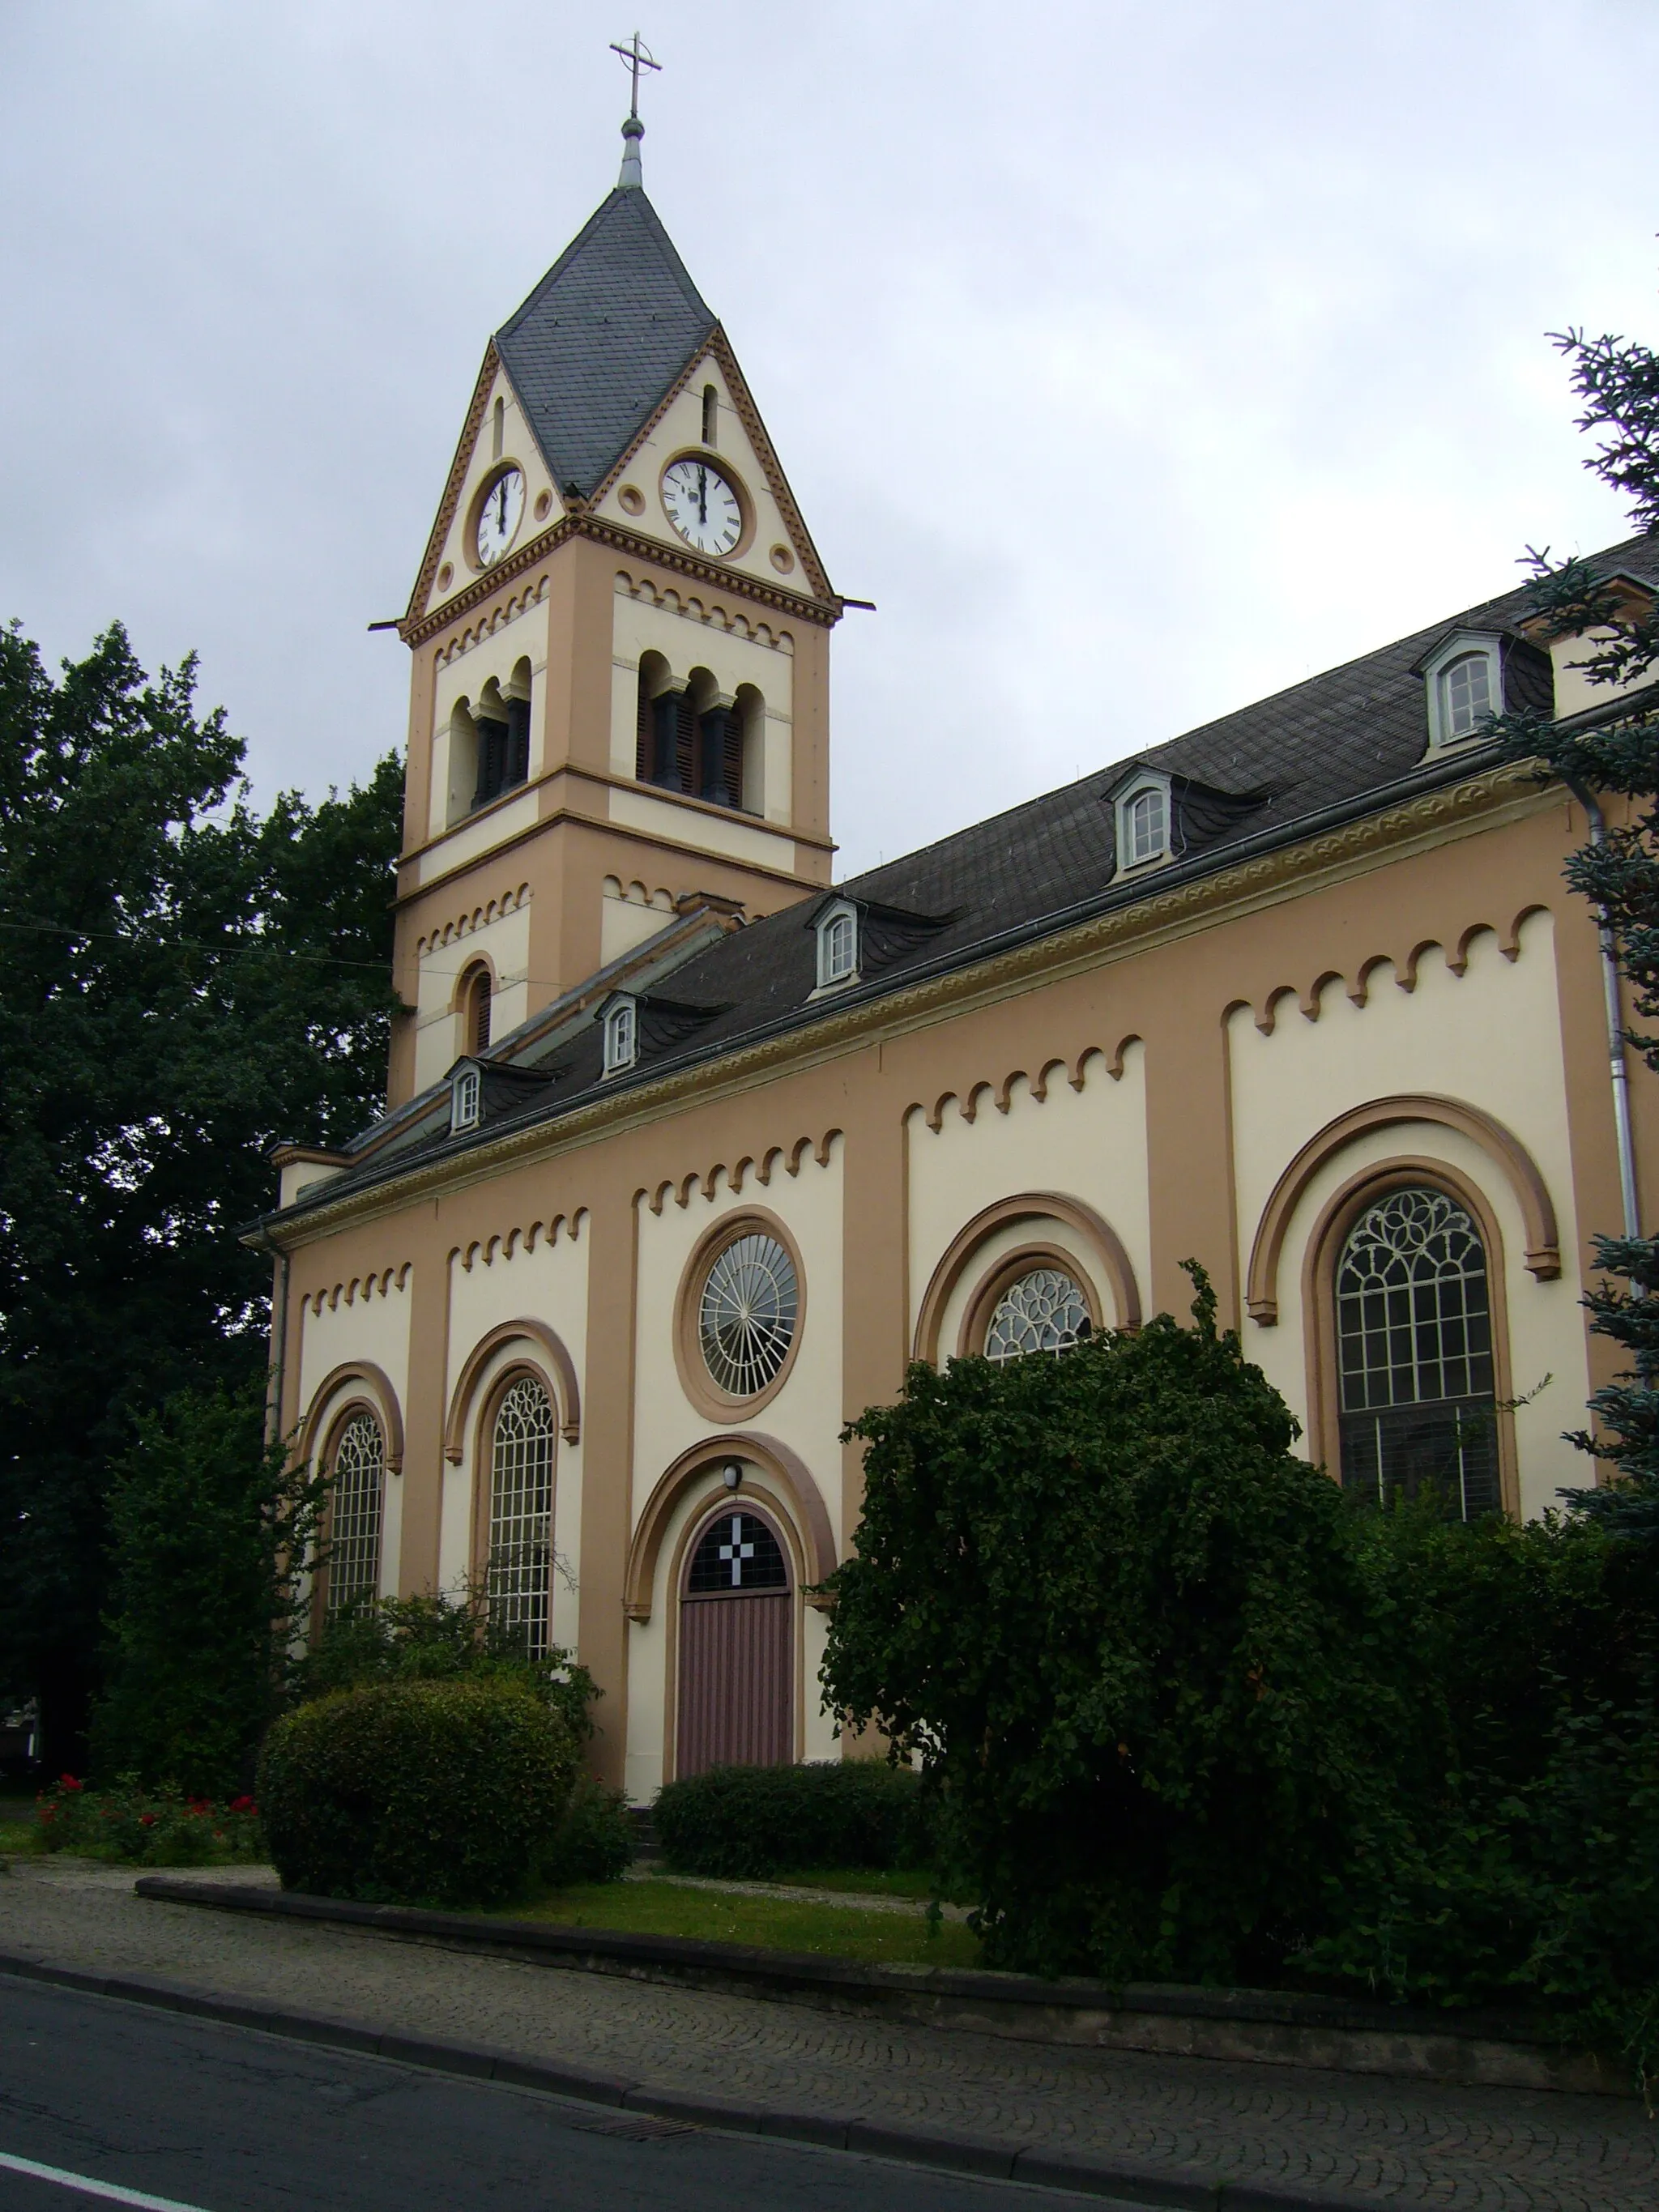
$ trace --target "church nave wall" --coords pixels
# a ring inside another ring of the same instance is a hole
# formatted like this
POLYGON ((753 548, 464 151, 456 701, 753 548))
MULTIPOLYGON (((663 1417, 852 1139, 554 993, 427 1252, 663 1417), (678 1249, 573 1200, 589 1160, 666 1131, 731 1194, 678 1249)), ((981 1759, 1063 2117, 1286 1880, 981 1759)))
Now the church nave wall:
POLYGON ((1245 1321, 1244 1346, 1310 1429, 1304 1449, 1334 1462, 1328 1333, 1318 1310, 1335 1253, 1310 1248, 1317 1227, 1343 1192, 1399 1161, 1420 1164, 1419 1181, 1464 1194, 1485 1207, 1495 1283, 1494 1325, 1507 1382, 1498 1395, 1525 1395, 1550 1374, 1551 1386, 1514 1413, 1510 1506, 1529 1516, 1553 1504, 1556 1487, 1583 1476, 1559 1432, 1574 1423, 1591 1386, 1578 1300, 1582 1290, 1553 915, 1534 910, 1518 927, 1509 958, 1498 928, 1475 928, 1452 948, 1424 945, 1407 969, 1374 961, 1361 978, 1328 977, 1304 999, 1280 997, 1271 1012, 1236 1006, 1227 1024, 1239 1255, 1247 1268, 1276 1185, 1305 1146, 1346 1115, 1419 1095, 1475 1110, 1468 1127, 1404 1111, 1339 1140, 1302 1188, 1285 1230, 1275 1275, 1277 1319, 1245 1321), (1528 1268, 1540 1232, 1522 1203, 1524 1182, 1505 1167, 1486 1125, 1510 1133, 1536 1171, 1555 1216, 1559 1273, 1528 1268))
MULTIPOLYGON (((414 1270, 404 1265, 355 1277, 336 1295, 335 1285, 321 1297, 304 1287, 309 1277, 301 1277, 290 1316, 290 1329, 298 1328, 299 1344, 290 1348, 291 1375, 287 1401, 289 1424, 317 1458, 327 1452, 340 1416, 349 1405, 368 1405, 374 1410, 391 1455, 405 1425, 409 1393, 410 1335, 414 1270)), ((398 1593, 404 1511, 402 1468, 388 1468, 383 1484, 379 1583, 380 1595, 398 1593)))

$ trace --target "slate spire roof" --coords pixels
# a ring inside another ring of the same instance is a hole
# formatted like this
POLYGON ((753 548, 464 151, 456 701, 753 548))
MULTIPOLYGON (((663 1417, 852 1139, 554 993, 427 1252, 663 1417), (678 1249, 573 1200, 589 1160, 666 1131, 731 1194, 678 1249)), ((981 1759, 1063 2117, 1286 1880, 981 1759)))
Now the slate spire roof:
POLYGON ((630 181, 615 188, 526 301, 497 333, 495 342, 554 480, 562 491, 590 497, 645 425, 673 384, 717 327, 717 319, 699 294, 641 185, 630 181))

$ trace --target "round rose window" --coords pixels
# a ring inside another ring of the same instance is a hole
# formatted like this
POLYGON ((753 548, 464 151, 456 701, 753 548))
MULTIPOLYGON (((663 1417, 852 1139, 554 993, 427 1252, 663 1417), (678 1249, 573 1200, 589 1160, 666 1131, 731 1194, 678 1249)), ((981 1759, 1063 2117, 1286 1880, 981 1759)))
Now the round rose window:
POLYGON ((781 1371, 793 1341, 798 1322, 799 1295, 794 1264, 787 1249, 775 1238, 756 1231, 739 1237, 719 1252, 705 1279, 698 1310, 699 1344, 710 1376, 719 1390, 734 1398, 750 1398, 765 1389, 781 1371))

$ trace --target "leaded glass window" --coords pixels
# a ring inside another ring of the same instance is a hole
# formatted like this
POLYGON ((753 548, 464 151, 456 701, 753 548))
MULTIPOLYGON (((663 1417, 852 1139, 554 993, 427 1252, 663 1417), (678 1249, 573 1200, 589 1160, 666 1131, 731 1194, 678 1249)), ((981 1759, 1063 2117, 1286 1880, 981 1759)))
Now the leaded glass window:
POLYGON ((1445 1194, 1425 1188, 1395 1191, 1367 1208, 1348 1235, 1339 1262, 1335 1286, 1343 1485, 1385 1501, 1431 1486, 1465 1519, 1497 1509, 1499 1503, 1493 1358, 1486 1256, 1478 1229, 1468 1212, 1445 1194))
POLYGON ((793 1341, 799 1316, 799 1286, 793 1261, 781 1241, 756 1231, 739 1237, 720 1251, 706 1276, 699 1305, 698 1325, 700 1348, 712 1379, 720 1389, 735 1398, 750 1397, 767 1387, 780 1372, 793 1341))
POLYGON ((1000 1364, 1036 1352, 1060 1352, 1090 1334, 1091 1323, 1086 1299, 1078 1284, 1060 1269, 1044 1267, 1022 1275, 1007 1287, 995 1306, 987 1332, 985 1356, 1000 1364))
POLYGON ((492 1626, 532 1659, 543 1656, 548 1648, 552 1525, 555 1419, 547 1391, 533 1377, 520 1376, 508 1386, 496 1414, 493 1430, 487 1595, 492 1626))
POLYGON ((764 1520, 749 1513, 725 1513, 706 1529, 693 1554, 686 1587, 690 1595, 708 1595, 737 1589, 781 1589, 788 1587, 788 1569, 776 1536, 764 1520))
POLYGON ((326 1574, 326 1611, 331 1616, 376 1596, 379 1586, 385 1459, 383 1439, 379 1422, 368 1413, 353 1413, 342 1428, 335 1450, 326 1574))

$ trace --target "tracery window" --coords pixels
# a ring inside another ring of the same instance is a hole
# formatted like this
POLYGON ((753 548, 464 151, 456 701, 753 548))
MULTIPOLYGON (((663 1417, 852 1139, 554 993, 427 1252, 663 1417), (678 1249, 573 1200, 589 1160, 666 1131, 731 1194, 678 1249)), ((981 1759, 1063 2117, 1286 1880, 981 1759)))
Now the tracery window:
POLYGON ((508 1385, 497 1411, 493 1427, 486 1598, 493 1626, 532 1659, 543 1657, 549 1645, 555 1419, 548 1393, 534 1377, 520 1375, 508 1385))
POLYGON ((999 1364, 1036 1352, 1060 1352, 1089 1335, 1091 1324, 1087 1300, 1077 1282, 1059 1268, 1040 1266, 1022 1275, 1008 1285, 994 1306, 987 1330, 985 1356, 999 1364))
POLYGON ((379 1422, 367 1412, 353 1414, 343 1425, 335 1448, 326 1571, 326 1613, 331 1616, 375 1596, 379 1588, 385 1463, 384 1441, 379 1422))
POLYGON ((748 1513, 723 1514, 706 1529, 693 1555, 686 1587, 693 1595, 738 1589, 783 1589, 788 1587, 788 1571, 778 1539, 764 1520, 748 1513))
POLYGON ((1370 1206, 1350 1231, 1337 1263, 1335 1296, 1340 1401, 1341 1483, 1383 1502, 1432 1486, 1464 1520, 1497 1509, 1500 1502, 1492 1324, 1486 1253, 1469 1212, 1439 1190, 1413 1187, 1395 1191, 1370 1206))
POLYGON ((792 1255, 779 1240, 757 1230, 738 1237, 719 1251, 704 1279, 698 1307, 698 1339, 703 1359, 717 1388, 733 1398, 750 1397, 765 1389, 781 1371, 793 1340, 799 1310, 799 1287, 792 1255))

